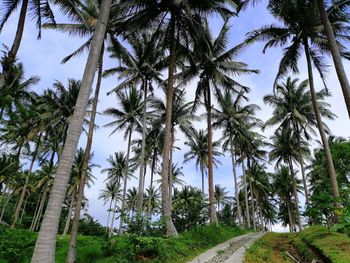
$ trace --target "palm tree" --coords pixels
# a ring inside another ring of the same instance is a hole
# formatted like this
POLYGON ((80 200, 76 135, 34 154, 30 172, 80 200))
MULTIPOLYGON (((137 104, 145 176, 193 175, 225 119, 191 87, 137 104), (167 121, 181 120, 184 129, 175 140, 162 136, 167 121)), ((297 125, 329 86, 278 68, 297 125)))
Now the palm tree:
MULTIPOLYGON (((308 197, 307 182, 305 174, 304 162, 304 158, 309 156, 308 146, 304 139, 308 140, 311 138, 311 134, 316 134, 313 128, 317 126, 316 120, 312 105, 310 92, 306 91, 308 83, 307 79, 298 85, 298 79, 292 79, 288 77, 285 83, 279 84, 278 83, 273 94, 264 97, 264 102, 274 107, 273 116, 265 122, 264 127, 279 125, 279 128, 287 127, 294 131, 297 140, 298 154, 299 155, 298 159, 301 169, 305 195, 307 205, 309 202, 308 197)), ((319 110, 323 117, 333 119, 334 115, 327 109, 329 105, 321 100, 328 94, 323 91, 316 93, 317 101, 319 110)), ((327 127, 325 123, 323 127, 327 127)))
MULTIPOLYGON (((109 108, 104 111, 104 114, 111 116, 115 118, 115 120, 105 125, 105 127, 110 127, 117 126, 111 133, 112 134, 121 129, 126 129, 124 136, 124 138, 128 138, 127 150, 126 157, 126 163, 130 164, 129 163, 130 159, 130 155, 131 143, 132 134, 135 128, 141 125, 139 121, 140 116, 142 116, 143 104, 141 95, 135 87, 131 87, 128 91, 122 91, 117 93, 117 97, 120 102, 121 110, 114 108, 109 108)), ((127 172, 124 176, 122 209, 122 214, 124 214, 125 200, 127 189, 127 172)), ((122 216, 119 224, 122 226, 122 216)))
POLYGON ((117 207, 118 202, 122 200, 122 191, 120 182, 118 181, 116 182, 110 181, 106 184, 105 188, 100 191, 99 199, 103 199, 105 204, 110 199, 110 203, 108 211, 107 227, 107 231, 110 236, 113 230, 113 224, 117 207), (112 211, 112 215, 111 222, 109 223, 111 213, 112 211), (114 200, 114 206, 112 210, 112 207, 113 202, 114 200))
POLYGON ((231 157, 234 181, 235 197, 237 208, 237 212, 238 222, 240 226, 242 223, 242 215, 240 203, 239 198, 239 193, 236 170, 236 159, 235 144, 238 137, 245 137, 246 131, 242 125, 244 123, 255 121, 254 115, 256 110, 260 108, 257 105, 253 104, 242 105, 242 102, 247 100, 244 90, 243 90, 237 94, 237 96, 233 97, 231 91, 226 91, 223 95, 219 90, 217 94, 218 104, 218 108, 213 110, 212 116, 214 120, 213 124, 213 128, 223 128, 223 140, 224 138, 223 147, 224 151, 229 150, 231 157))
MULTIPOLYGON (((196 168, 200 170, 201 174, 202 182, 202 192, 203 198, 205 193, 204 188, 204 177, 207 173, 208 163, 208 144, 207 135, 204 130, 200 129, 198 131, 194 129, 187 133, 186 134, 188 140, 184 144, 188 146, 191 149, 186 153, 184 155, 184 163, 188 162, 195 159, 196 168)), ((216 168, 218 164, 221 164, 219 160, 216 157, 224 155, 216 149, 220 146, 220 141, 214 141, 213 144, 213 161, 216 168)))
POLYGON ((231 197, 228 196, 228 192, 225 187, 221 187, 220 185, 215 185, 214 189, 216 190, 214 192, 217 209, 217 213, 218 212, 220 211, 220 206, 223 207, 231 202, 231 197))
MULTIPOLYGON (((319 26, 319 16, 312 1, 289 1, 286 0, 269 6, 269 9, 273 16, 280 20, 284 26, 277 27, 273 25, 264 27, 260 29, 250 32, 248 38, 248 42, 255 40, 267 41, 264 50, 271 47, 278 46, 285 46, 291 44, 285 48, 283 57, 281 60, 276 78, 276 82, 291 70, 296 73, 298 72, 298 60, 303 49, 306 58, 311 99, 320 135, 327 159, 328 163, 328 170, 330 182, 332 186, 333 196, 336 200, 339 196, 339 191, 332 157, 329 147, 328 142, 318 106, 314 83, 312 61, 324 82, 325 76, 324 71, 325 65, 322 59, 322 54, 330 52, 328 46, 324 44, 327 40, 319 26)), ((347 35, 340 33, 342 30, 335 31, 337 40, 346 39, 347 35)))
POLYGON ((115 44, 109 49, 112 53, 111 57, 119 58, 124 63, 118 67, 104 71, 106 76, 117 73, 119 74, 119 79, 125 78, 125 80, 110 92, 116 92, 128 86, 140 84, 143 91, 142 138, 141 144, 140 163, 139 185, 138 196, 137 209, 140 214, 142 212, 143 204, 144 174, 146 162, 145 156, 146 138, 146 129, 148 91, 153 89, 152 84, 154 81, 159 84, 162 83, 161 75, 160 71, 164 68, 165 64, 164 59, 164 52, 162 40, 159 36, 149 31, 139 34, 139 32, 129 35, 127 39, 131 47, 132 52, 130 52, 121 46, 115 44))
POLYGON ((69 127, 64 149, 61 154, 58 166, 57 173, 53 187, 45 213, 42 225, 41 226, 31 262, 42 262, 55 263, 55 258, 56 234, 57 234, 60 215, 69 179, 71 167, 72 167, 74 154, 77 147, 82 128, 88 102, 94 77, 98 62, 107 25, 109 18, 109 14, 112 0, 103 0, 100 10, 98 21, 97 21, 85 69, 81 87, 74 112, 69 124, 69 127))
POLYGON ((127 208, 131 213, 130 217, 132 218, 134 217, 134 213, 136 209, 136 204, 138 195, 137 193, 137 189, 136 187, 132 187, 131 189, 129 188, 127 192, 126 199, 126 204, 127 208))
MULTIPOLYGON (((44 19, 54 22, 54 16, 51 10, 48 0, 33 1, 27 0, 22 0, 22 3, 18 21, 17 28, 14 40, 10 50, 4 56, 1 62, 3 71, 0 75, 0 95, 3 96, 3 89, 13 68, 13 64, 15 63, 17 54, 20 47, 21 42, 24 30, 25 23, 26 17, 28 10, 29 10, 33 18, 36 20, 36 24, 38 28, 38 38, 42 37, 41 36, 41 21, 44 19)), ((8 19, 18 6, 20 1, 4 1, 1 3, 3 12, 0 18, 0 33, 8 19)))
POLYGON ((242 88, 246 88, 231 78, 232 75, 238 75, 252 73, 257 73, 257 71, 248 69, 245 63, 233 61, 233 59, 242 49, 244 45, 238 45, 226 51, 229 25, 228 27, 228 20, 225 20, 225 22, 221 29, 217 38, 215 39, 211 34, 208 25, 204 28, 205 36, 203 41, 196 43, 199 45, 194 47, 193 57, 198 60, 193 62, 197 65, 195 69, 191 66, 178 75, 185 83, 196 76, 199 76, 200 79, 197 85, 196 94, 194 105, 197 106, 203 97, 207 115, 208 143, 208 170, 209 192, 209 201, 211 209, 210 216, 210 222, 215 224, 217 221, 215 209, 214 193, 213 174, 212 124, 212 107, 211 90, 214 90, 216 94, 219 88, 230 89, 237 92, 237 87, 242 88))
POLYGON ((168 77, 166 91, 166 111, 165 134, 165 142, 163 154, 162 173, 163 182, 162 187, 162 206, 163 214, 166 219, 166 225, 167 235, 178 235, 171 219, 171 207, 169 195, 168 179, 169 171, 169 160, 172 142, 171 129, 173 93, 176 58, 179 51, 179 43, 181 39, 188 43, 197 38, 201 31, 200 17, 205 17, 211 13, 225 14, 230 15, 233 13, 224 6, 225 1, 219 0, 202 2, 190 1, 192 2, 184 1, 155 1, 147 2, 139 0, 123 0, 119 3, 127 10, 129 15, 125 21, 121 23, 120 30, 126 28, 135 32, 141 28, 149 27, 151 25, 155 25, 155 28, 159 28, 164 27, 164 36, 166 40, 166 45, 169 49, 168 70, 168 77))

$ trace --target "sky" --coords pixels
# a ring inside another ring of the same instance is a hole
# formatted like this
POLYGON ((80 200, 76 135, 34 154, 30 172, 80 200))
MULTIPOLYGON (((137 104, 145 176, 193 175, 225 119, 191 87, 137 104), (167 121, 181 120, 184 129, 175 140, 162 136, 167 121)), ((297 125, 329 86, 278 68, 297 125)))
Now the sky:
MULTIPOLYGON (((41 80, 34 90, 39 93, 52 86, 55 81, 61 81, 65 86, 70 78, 78 80, 82 78, 87 56, 87 52, 63 65, 60 63, 62 59, 84 43, 84 39, 72 37, 57 31, 43 29, 42 38, 38 41, 35 23, 28 16, 27 19, 22 42, 17 59, 24 64, 26 78, 35 75, 39 76, 41 80)), ((283 50, 277 49, 272 49, 263 54, 262 50, 263 44, 257 43, 249 47, 241 54, 235 60, 247 63, 251 69, 258 69, 261 73, 237 78, 239 82, 251 88, 249 96, 249 103, 254 103, 260 106, 261 110, 257 112, 257 117, 265 121, 272 116, 272 108, 265 105, 262 100, 263 96, 272 93, 272 86, 283 50)), ((121 133, 111 134, 112 128, 102 127, 113 119, 98 113, 96 121, 99 128, 95 131, 93 145, 94 158, 93 162, 99 164, 100 168, 93 168, 93 174, 96 178, 94 185, 85 191, 89 202, 88 213, 105 225, 107 218, 107 206, 98 197, 100 190, 104 188, 106 175, 100 171, 108 166, 106 159, 115 152, 121 151, 126 152, 126 144, 121 133)), ((266 9, 266 4, 264 0, 262 3, 248 9, 230 20, 231 28, 229 38, 228 49, 244 41, 247 32, 265 25, 277 22, 270 15, 266 9)), ((326 100, 331 106, 331 110, 338 116, 336 120, 326 122, 335 136, 349 137, 350 125, 340 87, 330 58, 328 58, 329 67, 327 83, 332 96, 326 100)), ((194 162, 182 163, 184 154, 189 149, 184 145, 185 139, 184 135, 179 132, 176 135, 176 146, 182 148, 174 151, 174 162, 182 166, 184 175, 183 179, 186 183, 200 188, 201 182, 200 172, 196 170, 194 162)), ((230 157, 227 153, 226 156, 219 159, 223 164, 214 170, 214 183, 223 186, 233 195, 233 186, 232 169, 230 157)), ((108 96, 105 94, 117 85, 118 81, 116 76, 103 79, 100 98, 97 112, 102 113, 107 107, 119 107, 115 95, 108 96)), ((18 12, 11 16, 0 35, 0 43, 11 47, 17 25, 18 12)), ((217 17, 210 17, 209 24, 214 36, 219 32, 223 21, 217 17)), ((299 63, 300 75, 294 76, 302 80, 307 79, 306 63, 303 58, 299 63)), ((192 81, 186 88, 188 100, 193 100, 196 82, 192 81)), ((117 65, 117 61, 110 58, 106 53, 104 59, 104 68, 107 69, 117 65)), ((55 9, 56 22, 60 23, 68 21, 55 9)), ((316 73, 316 79, 315 83, 317 90, 323 89, 323 85, 316 73)), ((264 137, 270 138, 274 129, 268 129, 263 132, 264 137)), ((79 144, 83 148, 86 141, 86 136, 82 135, 79 144)), ((131 186, 137 186, 137 180, 133 179, 127 184, 131 186)), ((222 131, 214 131, 214 138, 219 138, 222 131)), ((196 124, 196 127, 205 128, 205 121, 196 124)), ((155 93, 157 97, 164 97, 159 88, 155 93)), ((350 72, 350 64, 345 62, 346 71, 350 72)), ((275 231, 285 231, 282 227, 276 226, 275 231)), ((274 167, 270 164, 267 169, 272 172, 274 167)), ((320 147, 315 142, 312 147, 320 147)), ((149 180, 147 175, 146 186, 149 180)), ((240 169, 237 174, 242 174, 240 169)), ((301 195, 300 200, 304 200, 301 195)))

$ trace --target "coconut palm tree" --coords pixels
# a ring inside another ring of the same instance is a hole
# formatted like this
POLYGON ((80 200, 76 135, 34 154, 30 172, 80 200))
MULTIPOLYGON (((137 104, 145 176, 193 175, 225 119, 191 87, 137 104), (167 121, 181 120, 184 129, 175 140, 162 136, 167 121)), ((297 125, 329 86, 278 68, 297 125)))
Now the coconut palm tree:
MULTIPOLYGON (((143 111, 143 103, 141 93, 137 91, 136 87, 132 87, 127 90, 118 92, 117 95, 118 101, 119 99, 121 109, 113 108, 108 108, 103 113, 116 119, 111 122, 105 125, 105 127, 110 127, 117 126, 111 133, 112 134, 121 129, 125 129, 124 139, 126 137, 128 141, 127 145, 126 158, 126 163, 129 164, 130 158, 131 140, 133 131, 136 127, 141 126, 139 120, 142 115, 143 111)), ((124 179, 123 190, 122 214, 124 214, 125 199, 127 190, 127 172, 124 179)), ((122 216, 119 224, 122 226, 122 216)))
MULTIPOLYGON (((298 85, 298 79, 292 79, 289 76, 284 83, 277 85, 273 94, 265 96, 264 101, 265 103, 274 107, 273 116, 265 122, 264 127, 267 127, 275 125, 279 125, 278 128, 288 127, 294 131, 297 140, 299 155, 299 162, 301 169, 305 195, 306 200, 306 204, 308 204, 308 197, 307 182, 305 174, 304 162, 304 158, 306 158, 310 155, 307 143, 303 140, 310 140, 312 134, 315 134, 314 127, 317 127, 316 120, 312 105, 310 92, 306 90, 309 82, 306 80, 302 82, 298 85)), ((323 117, 333 119, 334 115, 327 109, 329 105, 321 100, 328 94, 323 91, 316 94, 319 111, 323 117)), ((327 127, 325 123, 323 127, 327 127)))
POLYGON ((211 207, 210 222, 216 224, 217 222, 214 197, 212 143, 212 101, 211 96, 212 90, 216 93, 221 88, 230 89, 237 92, 238 88, 248 89, 240 84, 231 77, 233 75, 239 75, 258 72, 255 70, 250 70, 245 63, 233 61, 233 58, 242 51, 243 45, 238 45, 226 51, 229 27, 228 24, 228 20, 225 20, 217 38, 213 38, 207 23, 204 29, 205 37, 203 41, 197 42, 198 46, 195 45, 192 57, 194 57, 196 67, 190 66, 181 73, 179 74, 179 78, 185 83, 197 76, 199 76, 199 81, 197 85, 195 101, 194 102, 194 110, 202 99, 206 109, 208 136, 208 170, 209 192, 209 202, 211 207))
POLYGON ((125 79, 110 92, 116 92, 130 85, 140 85, 143 92, 143 106, 142 129, 142 135, 140 159, 140 166, 138 198, 137 209, 140 214, 142 212, 143 204, 144 174, 146 162, 145 156, 146 138, 146 129, 148 92, 153 90, 152 82, 159 84, 163 82, 160 71, 165 68, 164 55, 164 51, 162 39, 154 33, 150 31, 146 31, 140 34, 139 32, 131 34, 127 37, 128 43, 130 44, 132 52, 130 52, 121 46, 115 44, 108 49, 112 52, 111 58, 112 57, 118 58, 123 64, 118 67, 106 70, 104 75, 106 76, 117 73, 119 74, 119 79, 125 79))
MULTIPOLYGON (((204 188, 204 178, 207 173, 208 163, 208 144, 207 135, 204 130, 200 129, 201 130, 192 129, 188 134, 186 132, 187 140, 184 144, 188 146, 190 150, 184 154, 184 163, 188 162, 195 159, 196 168, 200 170, 201 174, 202 182, 202 190, 203 198, 205 193, 204 188)), ((219 144, 220 146, 220 141, 213 141, 213 157, 214 167, 221 163, 216 157, 224 155, 218 150, 219 144)))
POLYGON ((237 208, 237 212, 238 222, 240 226, 242 223, 242 218, 241 207, 239 201, 239 193, 237 177, 236 170, 236 155, 235 148, 236 138, 240 136, 245 136, 246 132, 242 124, 243 123, 254 121, 255 117, 254 118, 255 111, 260 108, 256 104, 252 104, 242 105, 243 101, 247 101, 244 90, 243 90, 236 95, 238 96, 233 96, 230 91, 225 91, 223 95, 219 90, 217 94, 218 103, 218 107, 213 109, 212 117, 214 121, 213 124, 213 128, 223 128, 223 147, 224 151, 229 151, 231 155, 232 166, 233 172, 234 181, 235 197, 237 208))
POLYGON ((107 24, 109 19, 109 14, 112 0, 103 0, 101 6, 92 41, 86 65, 84 71, 81 88, 78 97, 73 115, 70 121, 65 146, 60 156, 60 160, 58 166, 57 173, 53 187, 45 213, 44 218, 38 237, 31 262, 41 262, 45 261, 49 263, 55 263, 55 257, 56 235, 57 234, 60 215, 69 179, 71 167, 72 167, 74 154, 77 147, 82 128, 87 106, 96 69, 98 64, 98 60, 100 55, 107 24))
POLYGON ((225 5, 225 1, 220 0, 200 2, 192 1, 175 1, 160 1, 146 2, 139 0, 122 0, 120 3, 123 9, 128 10, 128 15, 125 21, 121 23, 120 30, 125 29, 131 30, 135 32, 141 28, 146 28, 152 25, 159 29, 164 27, 164 36, 166 40, 166 45, 169 51, 168 68, 168 77, 166 91, 166 111, 165 134, 165 142, 163 154, 162 173, 163 182, 162 197, 162 206, 163 214, 166 219, 167 225, 167 235, 178 235, 171 219, 171 207, 169 195, 168 179, 169 171, 169 159, 172 146, 171 126, 172 115, 174 78, 176 59, 178 53, 180 49, 179 46, 180 41, 184 41, 184 43, 189 43, 193 40, 198 39, 202 29, 200 21, 200 17, 206 17, 211 13, 215 13, 227 15, 233 15, 232 11, 228 10, 225 5))
MULTIPOLYGON (((15 36, 13 43, 10 49, 5 54, 1 61, 2 66, 3 70, 0 76, 0 95, 3 96, 3 89, 6 84, 6 82, 11 74, 13 64, 15 63, 17 54, 20 47, 21 42, 24 30, 25 22, 28 10, 34 20, 36 20, 36 24, 38 29, 38 38, 42 37, 41 36, 41 30, 42 20, 46 20, 50 21, 54 23, 54 17, 48 0, 30 1, 32 0, 22 0, 21 8, 15 36)), ((19 5, 20 1, 2 1, 0 8, 4 11, 0 17, 0 33, 9 18, 19 5)), ((65 1, 61 1, 62 3, 65 1)))
POLYGON ((130 213, 130 218, 132 218, 134 217, 134 213, 136 210, 136 205, 138 193, 137 195, 137 189, 136 187, 132 187, 131 189, 129 188, 127 192, 126 200, 126 204, 127 208, 131 214, 130 213))
POLYGON ((229 191, 226 191, 226 187, 223 187, 219 185, 215 185, 214 189, 215 189, 214 193, 215 197, 215 200, 217 208, 217 212, 218 212, 222 209, 219 209, 230 203, 232 198, 228 196, 229 191))
MULTIPOLYGON (((333 190, 333 197, 339 198, 339 191, 334 168, 333 159, 329 147, 328 142, 318 106, 314 82, 313 69, 312 63, 319 73, 322 80, 325 84, 325 74, 324 70, 326 66, 322 58, 322 54, 329 53, 328 45, 324 44, 327 40, 319 26, 320 22, 318 14, 313 1, 289 1, 286 0, 269 6, 269 10, 273 16, 282 22, 282 26, 277 26, 273 25, 264 27, 260 29, 250 32, 248 36, 248 43, 254 40, 267 41, 264 51, 268 48, 278 46, 286 46, 283 56, 280 62, 279 69, 276 78, 276 82, 290 71, 298 73, 298 61, 303 50, 306 58, 310 92, 313 108, 316 118, 317 124, 322 142, 328 162, 329 179, 333 190)), ((347 38, 347 34, 342 34, 340 27, 335 33, 337 41, 347 38)), ((339 48, 343 47, 339 44, 339 48)))

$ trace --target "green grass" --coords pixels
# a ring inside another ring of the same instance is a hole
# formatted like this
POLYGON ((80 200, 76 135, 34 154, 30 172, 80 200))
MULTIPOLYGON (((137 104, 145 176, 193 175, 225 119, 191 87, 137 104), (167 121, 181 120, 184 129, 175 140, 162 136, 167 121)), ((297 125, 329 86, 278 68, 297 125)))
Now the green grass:
MULTIPOLYGON (((90 263, 88 262, 109 263, 128 263, 146 260, 153 263, 161 262, 174 263, 181 263, 191 259, 210 248, 231 238, 246 233, 244 230, 225 226, 219 226, 212 225, 196 228, 182 234, 177 238, 153 237, 139 237, 132 235, 126 235, 122 237, 114 237, 108 240, 102 238, 86 236, 78 236, 77 262, 90 263)), ((23 229, 9 229, 4 227, 0 227, 0 263, 10 263, 29 262, 33 251, 37 234, 23 229)), ((69 236, 60 236, 57 238, 56 257, 56 263, 66 262, 65 261, 69 240, 69 236)))
POLYGON ((332 262, 343 263, 348 263, 350 258, 350 237, 345 234, 337 233, 335 232, 329 233, 327 227, 317 226, 313 226, 301 232, 299 236, 303 240, 316 249, 320 253, 327 258, 332 262))

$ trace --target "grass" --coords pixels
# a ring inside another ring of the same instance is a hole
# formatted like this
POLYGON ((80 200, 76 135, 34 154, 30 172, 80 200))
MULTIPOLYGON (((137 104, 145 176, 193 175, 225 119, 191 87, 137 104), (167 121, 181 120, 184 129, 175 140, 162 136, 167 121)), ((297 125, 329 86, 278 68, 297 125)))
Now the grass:
POLYGON ((261 263, 265 262, 274 263, 286 263, 293 262, 286 254, 287 251, 301 262, 310 262, 314 259, 322 258, 325 262, 348 263, 350 258, 350 238, 346 234, 336 233, 329 233, 327 227, 318 226, 314 226, 306 229, 300 233, 267 233, 264 237, 253 244, 247 251, 245 258, 245 263, 261 263))
MULTIPOLYGON (((184 233, 180 234, 178 238, 152 237, 139 237, 132 235, 126 235, 122 237, 114 237, 108 240, 98 237, 82 236, 78 236, 77 262, 90 263, 90 262, 105 263, 128 263, 145 261, 155 263, 159 262, 176 263, 185 262, 195 257, 208 249, 233 237, 247 233, 243 230, 231 227, 210 225, 196 228, 184 233)), ((0 226, 0 263, 8 263, 29 262, 32 254, 37 236, 37 234, 23 229, 11 229, 0 226)), ((56 257, 56 263, 66 262, 65 261, 69 240, 69 236, 60 236, 57 238, 56 257)))

